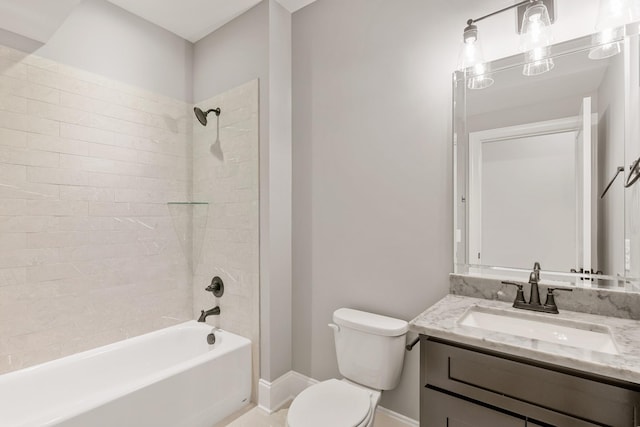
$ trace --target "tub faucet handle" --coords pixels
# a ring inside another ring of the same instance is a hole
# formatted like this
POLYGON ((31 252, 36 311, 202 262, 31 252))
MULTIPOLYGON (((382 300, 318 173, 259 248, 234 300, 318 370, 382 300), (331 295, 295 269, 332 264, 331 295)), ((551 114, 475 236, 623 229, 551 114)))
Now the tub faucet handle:
POLYGON ((219 276, 215 276, 212 280, 210 285, 204 289, 208 292, 212 292, 214 296, 219 298, 223 296, 224 292, 224 284, 222 280, 219 276))

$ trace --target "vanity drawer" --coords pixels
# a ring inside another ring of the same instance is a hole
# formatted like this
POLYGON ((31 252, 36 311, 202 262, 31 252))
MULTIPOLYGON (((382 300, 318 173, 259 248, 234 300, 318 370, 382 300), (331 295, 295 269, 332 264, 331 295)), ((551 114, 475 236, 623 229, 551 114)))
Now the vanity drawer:
POLYGON ((587 374, 572 372, 562 372, 561 368, 549 367, 522 359, 503 357, 477 349, 471 349, 447 342, 423 337, 421 344, 421 351, 426 368, 422 386, 434 387, 471 398, 519 414, 526 414, 530 417, 554 425, 589 425, 593 423, 600 425, 620 427, 635 426, 635 411, 640 396, 636 391, 591 377, 587 374), (584 420, 586 424, 564 423, 567 419, 584 420))
POLYGON ((426 389, 424 397, 423 411, 421 414, 420 427, 427 427, 527 427, 526 419, 511 416, 489 408, 456 398, 440 392, 429 389, 426 389))

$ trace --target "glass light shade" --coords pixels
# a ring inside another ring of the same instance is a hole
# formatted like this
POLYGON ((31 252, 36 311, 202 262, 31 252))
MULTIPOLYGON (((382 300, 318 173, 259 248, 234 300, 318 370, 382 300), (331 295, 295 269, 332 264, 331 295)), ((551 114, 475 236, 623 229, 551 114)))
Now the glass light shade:
POLYGON ((591 49, 588 56, 593 60, 605 59, 618 54, 622 52, 621 41, 624 34, 624 29, 622 26, 617 28, 605 29, 593 35, 593 42, 596 46, 591 49))
POLYGON ((551 24, 548 10, 542 1, 538 0, 527 7, 524 13, 521 28, 520 45, 520 49, 524 52, 530 51, 535 49, 549 46, 553 40, 553 35, 551 29, 551 24))
POLYGON ((619 54, 622 50, 620 41, 624 34, 624 25, 633 19, 634 11, 638 6, 638 0, 600 0, 598 11, 598 17, 596 27, 597 32, 593 37, 593 42, 598 45, 590 50, 589 58, 594 60, 603 59, 619 54))
POLYGON ((548 58, 549 52, 549 47, 539 47, 541 48, 536 48, 526 53, 526 63, 523 68, 523 75, 528 76, 536 76, 551 71, 555 65, 552 58, 548 58))
POLYGON ((462 71, 468 68, 484 62, 484 58, 481 45, 478 39, 477 26, 470 24, 464 29, 463 36, 463 43, 460 50, 458 61, 458 69, 462 71))
POLYGON ((487 76, 478 76, 480 77, 475 77, 468 79, 467 83, 467 87, 472 90, 479 90, 487 88, 494 84, 494 80, 487 76))
POLYGON ((490 71, 490 65, 485 62, 482 47, 477 37, 477 30, 474 25, 470 25, 465 28, 462 47, 461 48, 458 63, 458 69, 465 72, 465 76, 467 79, 467 87, 470 89, 483 89, 492 85, 494 81, 489 75, 490 71))
POLYGON ((484 58, 481 45, 476 41, 470 41, 462 44, 460 51, 458 63, 458 69, 462 71, 468 68, 471 68, 475 66, 484 62, 484 58))

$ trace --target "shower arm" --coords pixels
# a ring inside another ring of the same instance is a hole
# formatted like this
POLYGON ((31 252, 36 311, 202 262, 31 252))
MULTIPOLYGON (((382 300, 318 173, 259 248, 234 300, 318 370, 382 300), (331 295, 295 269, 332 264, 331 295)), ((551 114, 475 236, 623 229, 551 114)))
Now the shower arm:
POLYGON ((212 112, 215 113, 216 116, 219 117, 221 113, 221 109, 219 108, 214 108, 214 109, 207 110, 205 114, 207 115, 212 112))

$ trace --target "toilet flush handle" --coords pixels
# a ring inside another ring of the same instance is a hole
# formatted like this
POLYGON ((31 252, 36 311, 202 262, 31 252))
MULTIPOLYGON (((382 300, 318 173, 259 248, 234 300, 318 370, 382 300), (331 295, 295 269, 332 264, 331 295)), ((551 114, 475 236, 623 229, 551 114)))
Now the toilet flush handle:
POLYGON ((329 323, 328 325, 332 330, 333 328, 334 332, 338 332, 340 331, 340 327, 338 325, 331 323, 329 323))

